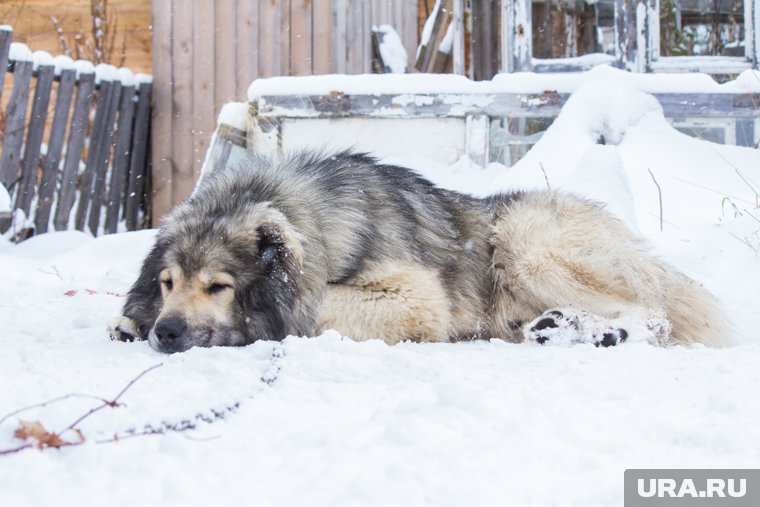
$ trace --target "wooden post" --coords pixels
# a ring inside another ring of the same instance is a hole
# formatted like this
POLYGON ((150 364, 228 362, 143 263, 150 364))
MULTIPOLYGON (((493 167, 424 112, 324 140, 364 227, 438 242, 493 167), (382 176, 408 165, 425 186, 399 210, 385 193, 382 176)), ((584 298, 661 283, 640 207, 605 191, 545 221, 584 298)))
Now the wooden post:
MULTIPOLYGON (((236 1, 237 7, 237 42, 235 46, 235 50, 227 54, 228 65, 236 69, 228 72, 236 72, 237 90, 233 97, 225 101, 216 103, 216 110, 220 111, 222 106, 231 100, 242 100, 246 97, 248 88, 252 81, 259 76, 260 43, 259 38, 259 5, 263 2, 251 1, 236 1), (229 60, 233 55, 236 55, 234 62, 229 60)), ((224 80, 222 76, 229 74, 216 74, 218 85, 224 80)), ((215 126, 214 122, 209 127, 212 131, 215 126)), ((221 14, 218 8, 216 13, 221 14)))
POLYGON ((172 67, 172 29, 173 11, 172 0, 152 1, 153 33, 152 46, 154 106, 151 110, 153 115, 151 132, 153 149, 152 154, 152 225, 157 228, 161 219, 172 207, 172 182, 174 166, 172 148, 175 133, 172 88, 173 84, 172 67))
POLYGON ((269 77, 281 74, 282 50, 282 45, 280 40, 283 35, 280 28, 281 7, 275 2, 265 1, 260 3, 259 8, 259 18, 258 22, 259 36, 259 75, 262 77, 269 77))
POLYGON ((105 121, 105 128, 102 136, 99 136, 98 158, 96 160, 96 164, 92 169, 94 173, 93 183, 93 187, 89 212, 88 226, 93 235, 97 235, 100 221, 101 210, 106 198, 105 192, 106 182, 111 150, 113 143, 116 115, 119 108, 122 88, 121 82, 117 80, 112 83, 111 90, 111 96, 108 102, 107 115, 105 121))
POLYGON ((471 56, 473 63, 473 80, 488 80, 492 78, 496 71, 497 67, 497 55, 494 50, 494 45, 495 39, 493 35, 493 28, 495 16, 494 8, 494 0, 484 0, 472 3, 472 13, 471 56))
POLYGON ((173 110, 172 139, 171 159, 173 163, 171 178, 171 191, 170 208, 190 195, 194 186, 193 122, 194 118, 193 97, 193 85, 195 77, 193 66, 193 53, 195 49, 193 29, 194 6, 175 2, 172 23, 173 39, 172 43, 174 48, 171 55, 172 79, 171 85, 173 110))
POLYGON ((39 65, 37 79, 32 105, 32 109, 24 151, 23 166, 18 196, 16 202, 16 208, 22 210, 28 218, 30 213, 31 203, 35 193, 35 188, 37 183, 38 169, 40 157, 40 150, 46 122, 48 108, 54 75, 54 65, 39 65))
POLYGON ((137 229, 138 224, 137 219, 138 211, 147 181, 145 179, 147 173, 146 166, 148 159, 149 135, 151 112, 151 92, 152 86, 150 82, 141 82, 138 88, 138 102, 134 125, 134 132, 127 190, 126 207, 126 219, 127 229, 131 231, 137 229))
POLYGON ((18 175, 18 170, 25 127, 26 113, 28 102, 30 83, 33 67, 32 61, 16 61, 14 65, 14 83, 10 99, 7 105, 6 114, 7 121, 4 133, 2 156, 0 160, 0 181, 10 191, 17 181, 18 175))
POLYGON ((67 230, 71 210, 75 201, 77 176, 80 164, 90 106, 94 92, 94 84, 95 76, 93 72, 80 74, 71 122, 69 130, 69 136, 64 163, 58 200, 54 221, 55 230, 67 230))
POLYGON ((348 62, 347 53, 347 32, 348 28, 347 11, 347 0, 333 0, 334 18, 334 35, 335 73, 343 74, 347 73, 347 66, 348 62))
POLYGON ((43 166, 42 176, 39 187, 37 208, 35 215, 35 234, 47 232, 51 209, 57 183, 62 151, 76 79, 76 71, 72 69, 63 69, 60 75, 53 121, 51 126, 47 152, 43 166))
POLYGON ((135 85, 122 87, 118 124, 116 131, 116 141, 108 192, 108 197, 105 203, 106 209, 106 219, 104 227, 104 234, 110 234, 117 232, 118 220, 126 185, 127 172, 129 164, 132 135, 132 127, 135 105, 135 85))
POLYGON ((453 63, 453 74, 465 75, 465 37, 464 14, 464 0, 453 0, 453 17, 452 22, 454 27, 452 55, 453 63))
POLYGON ((11 45, 13 32, 9 29, 0 29, 0 96, 2 96, 2 90, 3 92, 5 74, 8 66, 10 45, 11 45))
MULTIPOLYGON (((215 103, 214 99, 215 77, 215 69, 212 63, 215 57, 214 42, 214 32, 206 27, 215 26, 214 0, 195 0, 193 4, 194 13, 192 30, 194 42, 192 50, 192 125, 191 129, 192 141, 192 173, 191 192, 199 175, 206 150, 215 125, 215 103)), ((234 67, 230 67, 230 74, 224 77, 234 80, 234 67)))

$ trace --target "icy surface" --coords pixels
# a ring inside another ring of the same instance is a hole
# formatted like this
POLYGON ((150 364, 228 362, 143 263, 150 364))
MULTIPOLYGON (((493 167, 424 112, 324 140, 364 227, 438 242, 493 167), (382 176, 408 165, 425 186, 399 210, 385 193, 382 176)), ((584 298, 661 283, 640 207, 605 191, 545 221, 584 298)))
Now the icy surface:
MULTIPOLYGON (((524 188, 565 189, 607 203, 608 208, 647 238, 656 254, 696 279, 721 298, 745 344, 721 351, 702 347, 661 349, 635 342, 608 349, 505 344, 501 341, 387 346, 379 341, 355 343, 331 331, 311 339, 291 337, 281 344, 262 342, 241 349, 195 349, 172 357, 157 354, 144 343, 109 342, 104 327, 118 312, 155 235, 155 230, 93 238, 80 232, 52 233, 13 246, 0 238, 0 417, 21 407, 73 392, 113 397, 139 372, 162 362, 125 393, 123 406, 98 412, 79 425, 88 441, 81 446, 0 456, 0 494, 3 506, 52 505, 378 505, 432 505, 609 506, 622 504, 623 473, 626 468, 753 468, 760 462, 760 405, 754 402, 760 389, 760 314, 756 311, 760 295, 760 205, 758 198, 760 151, 717 145, 681 134, 668 125, 656 100, 633 83, 618 83, 615 73, 599 73, 572 96, 558 119, 522 161, 510 170, 494 163, 483 169, 465 159, 444 164, 425 157, 395 156, 385 160, 410 166, 443 186, 479 195, 524 188), (185 421, 199 425, 194 431, 98 443, 133 429, 183 425, 185 421), (663 193, 662 213, 653 174, 663 193)), ((98 402, 74 397, 0 422, 0 451, 20 444, 12 435, 21 418, 41 421, 49 430, 61 430, 98 402)))

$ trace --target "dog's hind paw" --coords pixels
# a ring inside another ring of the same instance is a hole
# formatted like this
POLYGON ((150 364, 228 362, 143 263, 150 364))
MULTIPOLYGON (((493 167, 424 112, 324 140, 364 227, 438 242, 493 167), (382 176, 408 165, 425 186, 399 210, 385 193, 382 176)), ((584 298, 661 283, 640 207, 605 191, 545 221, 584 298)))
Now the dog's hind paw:
POLYGON ((120 341, 128 341, 130 342, 141 339, 137 324, 132 319, 122 316, 113 321, 108 327, 111 340, 120 341))
POLYGON ((584 343, 590 343, 597 347, 607 347, 617 345, 626 341, 629 333, 624 329, 613 325, 614 323, 603 318, 586 312, 569 308, 548 310, 525 326, 523 331, 526 341, 536 342, 540 344, 565 345, 584 343))

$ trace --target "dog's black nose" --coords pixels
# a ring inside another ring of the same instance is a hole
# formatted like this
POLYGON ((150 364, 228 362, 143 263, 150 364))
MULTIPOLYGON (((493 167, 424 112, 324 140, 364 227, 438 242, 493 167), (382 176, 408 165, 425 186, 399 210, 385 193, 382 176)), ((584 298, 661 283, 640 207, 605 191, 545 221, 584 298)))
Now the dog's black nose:
POLYGON ((156 323, 155 330, 156 337, 163 347, 164 346, 170 349, 175 348, 179 341, 186 331, 186 322, 182 319, 169 317, 162 319, 156 323))

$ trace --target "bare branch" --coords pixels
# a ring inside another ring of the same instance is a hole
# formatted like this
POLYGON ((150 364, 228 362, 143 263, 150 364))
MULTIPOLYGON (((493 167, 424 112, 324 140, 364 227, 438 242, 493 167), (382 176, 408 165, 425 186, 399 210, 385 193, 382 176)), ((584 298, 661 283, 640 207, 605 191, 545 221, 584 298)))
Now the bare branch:
POLYGON ((659 203, 659 209, 660 229, 661 233, 663 230, 663 210, 662 193, 661 188, 654 175, 648 167, 648 171, 654 182, 656 186, 658 191, 659 203))

